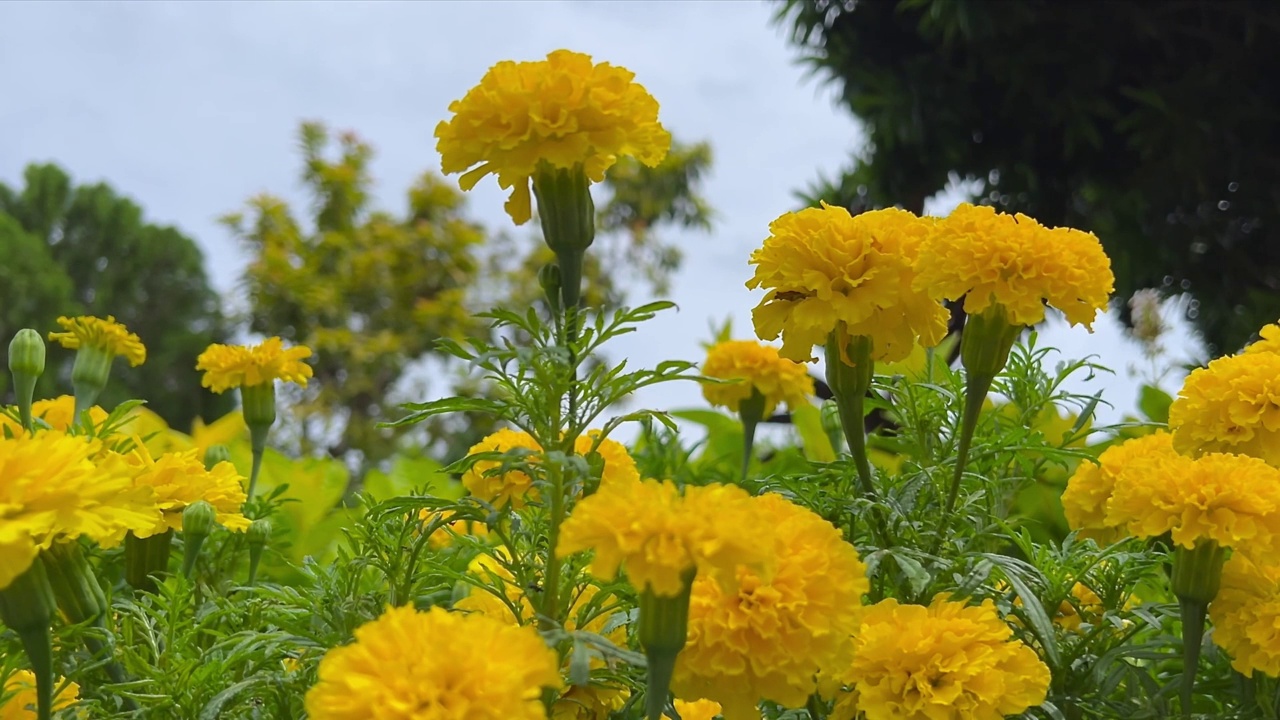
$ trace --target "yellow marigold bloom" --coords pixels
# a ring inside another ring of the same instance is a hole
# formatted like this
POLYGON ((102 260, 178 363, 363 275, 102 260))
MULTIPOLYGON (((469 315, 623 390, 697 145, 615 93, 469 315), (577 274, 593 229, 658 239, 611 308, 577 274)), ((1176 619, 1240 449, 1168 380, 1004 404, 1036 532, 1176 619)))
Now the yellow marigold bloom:
POLYGON ((197 449, 166 453, 154 458, 140 438, 134 443, 134 448, 125 458, 134 474, 134 481, 137 486, 148 488, 153 492, 156 506, 162 513, 149 534, 158 534, 170 529, 182 530, 183 512, 191 505, 201 500, 208 502, 216 510, 216 521, 228 529, 236 532, 247 530, 251 522, 240 512, 247 499, 244 487, 245 478, 239 474, 231 462, 221 462, 207 470, 197 449))
MULTIPOLYGON (((454 603, 454 609, 476 612, 513 624, 525 624, 536 616, 536 610, 512 574, 497 557, 483 553, 476 556, 468 565, 468 573, 494 586, 490 589, 472 587, 468 595, 454 603)), ((505 557, 505 550, 499 549, 499 553, 505 557)))
MULTIPOLYGON (((6 679, 0 691, 0 695, 6 698, 0 705, 0 720, 32 720, 37 717, 36 706, 37 700, 35 675, 30 670, 17 670, 6 679)), ((52 707, 54 711, 65 709, 75 704, 79 699, 79 687, 76 683, 59 681, 55 684, 57 689, 53 699, 52 707)))
POLYGON ((1107 505, 1115 490, 1117 480, 1123 473, 1140 471, 1157 473, 1164 462, 1181 462, 1173 448, 1171 435, 1163 430, 1152 434, 1131 439, 1109 448, 1100 455, 1098 463, 1082 461, 1069 481, 1061 499, 1067 521, 1072 529, 1079 530, 1082 537, 1091 537, 1101 542, 1114 542, 1124 536, 1123 528, 1107 523, 1107 505))
POLYGON ((109 455, 100 459, 101 441, 49 432, 0 439, 0 588, 4 588, 30 567, 38 552, 57 542, 74 540, 84 535, 105 546, 117 544, 130 529, 145 537, 159 519, 153 495, 149 488, 135 487, 129 469, 123 461, 109 455))
POLYGON ((1273 465, 1280 466, 1280 354, 1269 352, 1249 352, 1239 355, 1219 358, 1190 373, 1169 411, 1169 423, 1174 433, 1174 447, 1180 452, 1191 455, 1206 452, 1232 452, 1262 458, 1273 465))
POLYGON ((1244 353, 1256 353, 1261 352, 1280 353, 1280 324, 1273 323, 1265 326, 1259 331, 1260 339, 1244 348, 1244 353))
POLYGON ((756 703, 763 698, 787 707, 802 707, 817 688, 816 675, 842 671, 852 661, 852 635, 858 628, 863 596, 869 589, 865 565, 835 527, 811 511, 773 493, 755 498, 765 523, 777 529, 774 547, 761 549, 778 557, 775 573, 769 579, 742 565, 738 568, 736 588, 724 588, 710 577, 697 576, 692 586, 687 644, 678 657, 672 689, 679 696, 708 698, 721 704, 726 720, 756 720, 760 715, 756 703))
POLYGON ((939 221, 920 249, 915 287, 932 293, 936 297, 951 300, 965 299, 964 312, 976 316, 995 303, 1004 307, 1013 325, 1033 325, 1045 319, 1045 302, 1063 312, 1069 323, 1090 327, 1098 311, 1104 310, 1114 289, 1114 278, 1107 255, 1094 234, 1068 228, 1045 228, 1028 216, 999 213, 989 207, 962 204, 947 217, 939 221))
MULTIPOLYGON (((677 712, 682 720, 712 720, 720 714, 722 709, 719 703, 705 699, 689 702, 676 698, 674 705, 677 712)), ((670 716, 664 714, 664 720, 671 720, 670 716)))
POLYGON ((1185 458, 1124 470, 1107 507, 1106 522, 1113 526, 1123 526, 1134 536, 1144 538, 1171 532, 1174 544, 1190 549, 1200 540, 1210 540, 1258 558, 1280 554, 1280 471, 1255 458, 1242 455, 1211 453, 1194 460, 1185 458))
POLYGON ((740 404, 758 391, 764 398, 763 418, 771 416, 779 404, 784 403, 791 409, 805 404, 814 392, 814 384, 805 366, 780 356, 776 348, 752 340, 721 342, 710 349, 702 369, 704 375, 718 379, 739 381, 731 384, 703 383, 702 388, 703 397, 712 405, 724 407, 738 413, 740 404))
POLYGON ((1217 596, 1209 605, 1209 617, 1214 629, 1212 635, 1214 643, 1232 656, 1232 668, 1250 678, 1255 671, 1274 677, 1280 676, 1280 566, 1273 564, 1257 565, 1246 556, 1237 553, 1227 560, 1223 569, 1221 587, 1217 596))
MULTIPOLYGON (((469 536, 483 540, 488 538, 488 529, 484 522, 464 519, 447 520, 454 515, 449 511, 445 515, 446 523, 438 527, 428 538, 428 544, 432 549, 439 550, 453 545, 456 537, 461 536, 469 536)), ((433 511, 425 508, 419 511, 418 517, 425 527, 441 515, 440 511, 433 511)))
MULTIPOLYGON (((475 463, 462 477, 462 483, 472 495, 499 508, 509 503, 517 510, 523 507, 529 502, 538 500, 539 494, 533 486, 533 478, 523 471, 511 470, 505 473, 489 475, 503 464, 498 460, 482 460, 475 463)), ((601 483, 639 480, 639 476, 634 460, 623 445, 606 437, 600 441, 597 451, 605 461, 601 483)), ((531 436, 523 431, 501 429, 470 448, 467 455, 489 452, 507 453, 517 448, 540 454, 543 447, 531 436)), ((591 430, 575 439, 575 452, 584 456, 591 450, 600 431, 591 430)), ((537 454, 527 459, 535 463, 541 460, 537 454)))
POLYGON ((948 314, 924 289, 916 289, 914 264, 933 221, 902 210, 886 209, 851 216, 846 209, 823 204, 821 208, 811 208, 783 215, 770 224, 770 234, 761 248, 753 252, 749 263, 757 267, 746 287, 768 289, 765 299, 752 311, 756 334, 767 341, 782 336, 781 356, 801 363, 812 359, 812 346, 825 343, 829 334, 843 327, 845 335, 871 337, 873 360, 893 362, 907 357, 917 341, 926 347, 936 345, 946 333, 948 314))
MULTIPOLYGON (((867 608, 854 641, 856 654, 845 679, 856 695, 856 708, 866 720, 998 720, 1044 702, 1050 681, 1050 671, 1031 648, 1012 637, 1012 632, 989 599, 977 607, 953 601, 944 594, 937 596, 929 606, 902 605, 890 598, 867 608)), ((838 702, 834 717, 843 720, 854 718, 850 702, 838 702)))
POLYGON ((318 667, 319 682, 306 694, 305 707, 312 720, 455 720, 542 720, 547 716, 540 699, 542 688, 561 687, 557 658, 534 628, 516 626, 479 614, 450 612, 437 607, 421 613, 412 607, 389 608, 381 617, 356 629, 354 643, 328 651, 318 667), (410 648, 435 650, 406 652, 410 648))
POLYGON ((582 500, 562 526, 557 551, 559 557, 590 549, 595 553, 589 569, 598 578, 611 580, 624 565, 631 584, 638 590, 651 589, 656 596, 675 596, 683 589, 682 575, 691 569, 708 572, 722 581, 733 581, 738 563, 761 567, 760 546, 769 547, 771 529, 746 491, 734 486, 714 485, 687 488, 683 496, 672 482, 646 481, 602 483, 598 492, 582 500))
MULTIPOLYGON (((604 462, 601 483, 633 482, 639 480, 640 476, 635 461, 623 444, 608 438, 603 438, 596 448, 604 462)), ((575 453, 585 456, 590 452, 600 434, 600 430, 589 430, 575 440, 575 453)))
POLYGON ((287 382, 293 382, 305 387, 314 372, 303 360, 312 355, 312 351, 304 346, 285 348, 280 337, 272 337, 253 347, 231 345, 211 344, 197 359, 196 369, 203 372, 202 385, 216 393, 239 387, 263 385, 278 379, 287 382))
POLYGON ((112 356, 124 356, 134 368, 144 363, 146 358, 146 350, 138 335, 129 332, 125 326, 116 322, 112 315, 104 319, 88 316, 73 317, 60 317, 56 320, 65 332, 49 332, 49 340, 59 342, 64 348, 79 349, 82 345, 97 348, 112 356))
POLYGON ((589 180, 599 183, 620 156, 631 156, 653 168, 666 156, 672 137, 657 120, 659 105, 629 70, 606 63, 593 64, 591 56, 559 49, 542 61, 526 62, 503 61, 493 66, 463 98, 450 104, 451 118, 436 125, 437 147, 445 174, 464 173, 458 182, 463 190, 469 190, 487 175, 496 174, 500 188, 513 190, 505 209, 518 225, 531 217, 530 180, 542 160, 556 168, 571 169, 580 164, 589 180))
MULTIPOLYGON (((60 432, 67 432, 75 422, 75 401, 73 396, 63 395, 56 398, 35 401, 32 405, 32 417, 41 420, 53 430, 60 432)), ((0 435, 4 434, 3 428, 8 428, 15 435, 22 431, 21 424, 0 413, 0 435)), ((100 407, 95 405, 89 411, 91 420, 95 426, 100 426, 109 414, 100 407)), ((17 415, 17 409, 10 406, 10 411, 17 415)))

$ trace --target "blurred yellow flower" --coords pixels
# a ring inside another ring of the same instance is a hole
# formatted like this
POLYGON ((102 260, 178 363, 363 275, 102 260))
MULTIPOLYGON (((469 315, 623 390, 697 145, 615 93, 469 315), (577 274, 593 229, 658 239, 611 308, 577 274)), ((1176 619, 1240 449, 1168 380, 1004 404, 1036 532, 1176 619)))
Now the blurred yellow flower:
POLYGON ((381 617, 356 629, 354 643, 330 650, 318 665, 319 682, 306 693, 305 708, 312 720, 453 720, 543 720, 547 716, 541 701, 542 689, 561 687, 557 658, 534 628, 517 626, 479 614, 452 612, 436 607, 422 613, 410 606, 388 609, 381 617))
POLYGON ((771 234, 753 254, 749 262, 756 267, 754 275, 746 284, 749 289, 763 288, 769 291, 752 313, 757 336, 768 341, 782 336, 781 356, 799 362, 812 360, 812 346, 825 343, 831 332, 843 332, 842 339, 861 335, 872 339, 872 358, 878 361, 894 362, 907 358, 917 341, 928 348, 938 343, 946 333, 948 312, 923 289, 916 289, 914 263, 933 222, 895 208, 850 215, 846 209, 825 204, 820 208, 810 208, 780 216, 769 225, 771 234))
POLYGON ((651 168, 661 162, 670 147, 670 135, 657 120, 659 105, 629 70, 606 63, 593 64, 591 56, 559 49, 542 61, 524 62, 503 61, 490 68, 476 87, 448 107, 453 116, 437 125, 435 132, 444 174, 464 173, 458 182, 463 190, 471 190, 485 175, 496 174, 500 188, 513 190, 505 209, 518 225, 531 218, 530 181, 541 161, 563 170, 581 166, 590 182, 600 182, 619 156, 632 156, 651 168))
POLYGON ((129 468, 121 459, 108 453, 103 455, 101 441, 49 432, 0 439, 0 588, 4 588, 30 567, 38 552, 56 542, 73 540, 85 536, 105 546, 117 545, 130 529, 144 537, 151 534, 159 519, 153 493, 147 487, 135 487, 129 468))
POLYGON ((599 491, 581 501, 562 526, 556 553, 561 556, 591 549, 595 553, 589 569, 598 579, 612 579, 623 566, 631 583, 639 592, 650 588, 655 595, 670 597, 679 594, 684 586, 682 575, 694 568, 731 584, 740 563, 759 568, 763 565, 759 547, 770 547, 772 528, 764 519, 746 491, 734 486, 716 485, 688 487, 683 495, 670 481, 647 480, 601 484, 599 491))
MULTIPOLYGON (((0 720, 33 720, 37 718, 36 705, 37 700, 35 675, 30 670, 16 670, 5 681, 0 691, 0 695, 6 698, 0 705, 0 720)), ((73 682, 57 681, 52 706, 53 711, 65 709, 79 701, 79 686, 73 682)))
POLYGON ((802 707, 817 688, 816 677, 821 673, 842 672, 852 660, 852 635, 858 629, 863 595, 869 591, 866 569, 853 546, 846 542, 838 529, 809 510, 773 493, 752 499, 760 508, 763 522, 777 529, 774 547, 761 546, 760 552, 776 556, 776 573, 767 578, 744 566, 738 567, 736 588, 725 588, 709 577, 697 576, 691 594, 687 645, 678 657, 672 689, 678 696, 710 698, 721 705, 726 720, 755 720, 760 717, 757 702, 765 699, 787 707, 802 707))
POLYGON ((930 606, 904 605, 891 598, 867 608, 855 639, 855 657, 844 679, 851 691, 838 698, 834 719, 897 720, 916 718, 932 720, 994 720, 1018 713, 1044 702, 1050 681, 1050 671, 1031 648, 1012 637, 1012 631, 988 599, 978 606, 952 601, 945 594, 936 596, 930 606))
POLYGON ((712 405, 725 407, 732 412, 738 412, 740 404, 758 391, 765 399, 762 417, 771 417, 778 405, 785 402, 789 408, 795 408, 807 403, 814 392, 814 384, 805 366, 781 357, 776 348, 751 340, 721 342, 710 349, 702 369, 702 374, 713 378, 739 381, 731 384, 702 383, 702 395, 712 405))
POLYGON ((993 208, 961 203, 947 218, 939 220, 920 248, 914 287, 932 293, 934 297, 955 301, 964 298, 964 311, 975 316, 994 304, 1004 306, 1013 325, 1035 325, 1045 318, 1045 302, 1063 312, 1069 323, 1090 327, 1098 312, 1105 310, 1115 282, 1109 259, 1093 234, 1068 228, 1045 228, 1028 216, 997 213, 993 208))
POLYGON ((1191 455, 1207 452, 1230 452, 1258 457, 1280 467, 1280 354, 1269 352, 1249 352, 1241 355, 1219 358, 1189 374, 1169 410, 1169 422, 1174 434, 1174 446, 1179 452, 1191 455))
MULTIPOLYGON (((539 495, 531 477, 523 471, 513 470, 498 474, 488 474, 502 466, 501 460, 479 460, 462 475, 462 483, 472 495, 499 508, 509 503, 516 509, 522 508, 529 502, 538 500, 539 495)), ((542 446, 526 432, 509 429, 499 429, 469 449, 468 455, 490 452, 506 453, 520 448, 535 453, 528 458, 529 463, 541 462, 542 446)), ((601 483, 607 483, 638 480, 639 476, 634 460, 623 445, 608 438, 600 439, 596 449, 604 461, 601 483)), ((586 456, 599 436, 599 430, 591 430, 575 439, 575 453, 586 456)))
POLYGON ((1173 449, 1172 436, 1163 430, 1152 434, 1131 439, 1109 448, 1100 455, 1097 464, 1082 460, 1067 485, 1061 499, 1066 518, 1071 528, 1080 531, 1080 536, 1092 538, 1103 543, 1115 542, 1125 535, 1123 528, 1106 523, 1107 503, 1111 500, 1119 476, 1124 473, 1139 471, 1159 473, 1162 463, 1182 461, 1173 449))
POLYGON ((243 485, 245 480, 230 462, 221 462, 206 470, 203 460, 196 449, 165 453, 155 458, 139 437, 134 444, 133 450, 124 457, 134 475, 136 486, 148 488, 154 493, 156 506, 162 514, 149 534, 159 534, 169 529, 182 530, 183 512, 191 505, 201 500, 208 502, 216 512, 216 522, 230 530, 239 532, 248 529, 250 522, 240 511, 247 498, 243 485))
POLYGON ((1259 331, 1260 339, 1244 348, 1244 353, 1256 353, 1261 352, 1280 353, 1280 324, 1273 323, 1265 326, 1259 331))
POLYGON ((1227 560, 1222 572, 1221 587, 1216 597, 1209 605, 1209 618, 1213 626, 1212 640, 1232 657, 1232 668, 1248 677, 1257 672, 1273 677, 1280 676, 1280 566, 1272 563, 1262 565, 1257 564, 1244 555, 1237 553, 1227 560))
MULTIPOLYGON (((455 540, 459 536, 468 536, 478 539, 484 540, 488 538, 488 529, 484 522, 465 519, 450 519, 455 513, 446 510, 443 518, 444 522, 428 537, 428 544, 433 549, 439 550, 453 545, 455 540)), ((419 511, 418 518, 425 526, 441 518, 442 513, 424 508, 419 511)))
MULTIPOLYGON (((56 398, 37 400, 32 405, 32 417, 43 421, 53 430, 60 432, 67 432, 75 422, 75 401, 73 396, 63 395, 56 398)), ((95 427, 101 426, 108 416, 107 412, 95 404, 89 411, 91 420, 95 427)), ((2 428, 9 428, 14 435, 21 431, 21 424, 0 413, 0 435, 4 434, 2 428)), ((16 408, 11 409, 16 415, 16 408)))
MULTIPOLYGON (((705 699, 689 702, 677 698, 674 702, 675 709, 680 716, 681 720, 714 720, 721 712, 721 704, 705 699)), ((669 715, 664 715, 664 720, 672 720, 669 715)))
POLYGON ((49 332, 49 340, 59 342, 64 348, 79 349, 82 345, 99 349, 110 356, 124 356, 134 368, 144 363, 146 358, 146 350, 138 335, 129 332, 125 326, 116 322, 113 316, 109 316, 105 319, 89 316, 59 317, 56 322, 63 327, 64 332, 49 332))
POLYGON ((286 349, 279 337, 272 337, 255 346, 244 346, 212 344, 197 358, 196 370, 203 371, 202 385, 216 393, 239 387, 263 385, 278 380, 293 382, 305 387, 313 372, 311 367, 303 361, 313 353, 306 346, 297 346, 286 349))

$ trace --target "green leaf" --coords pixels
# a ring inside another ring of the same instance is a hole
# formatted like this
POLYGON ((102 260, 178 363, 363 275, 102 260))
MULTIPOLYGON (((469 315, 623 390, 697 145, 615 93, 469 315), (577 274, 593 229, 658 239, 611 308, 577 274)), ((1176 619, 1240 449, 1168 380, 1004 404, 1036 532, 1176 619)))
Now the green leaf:
POLYGON ((401 456, 397 457, 389 472, 384 472, 375 469, 366 474, 364 481, 364 491, 379 500, 383 500, 414 494, 423 494, 450 499, 455 499, 462 496, 462 487, 446 473, 442 472, 443 466, 439 461, 426 457, 401 456))
POLYGON ((1169 409, 1173 400, 1171 396, 1157 387, 1150 385, 1142 385, 1140 392, 1138 407, 1145 417, 1154 422, 1161 423, 1168 423, 1169 409))
POLYGON ((805 457, 811 461, 818 462, 833 462, 836 458, 836 454, 826 433, 821 425, 821 412, 817 407, 811 404, 806 404, 797 408, 791 408, 792 421, 802 440, 805 457))
POLYGON ((241 693, 260 682, 256 677, 232 685, 215 695, 200 711, 197 720, 215 720, 221 716, 224 705, 233 700, 241 693))

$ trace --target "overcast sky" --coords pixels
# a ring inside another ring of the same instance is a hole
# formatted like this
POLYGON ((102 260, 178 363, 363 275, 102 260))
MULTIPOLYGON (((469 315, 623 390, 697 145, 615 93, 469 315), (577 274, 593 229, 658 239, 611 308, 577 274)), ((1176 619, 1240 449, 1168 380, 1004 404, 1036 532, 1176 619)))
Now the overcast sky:
MULTIPOLYGON (((265 190, 299 202, 297 123, 308 118, 360 133, 378 152, 372 167, 380 206, 399 212, 407 185, 425 169, 440 167, 431 133, 452 100, 460 97, 499 59, 533 60, 564 46, 631 69, 662 105, 661 120, 679 139, 712 142, 715 164, 703 191, 719 215, 712 234, 679 235, 687 261, 672 285, 679 309, 613 347, 612 354, 648 366, 670 357, 698 359, 710 324, 731 317, 738 336, 750 335, 750 309, 760 298, 745 289, 748 254, 766 237, 769 220, 796 207, 793 193, 823 173, 835 173, 864 139, 853 119, 834 105, 831 91, 803 73, 780 31, 770 23, 775 5, 752 2, 157 2, 0 2, 0 181, 13 185, 29 161, 57 161, 79 182, 104 180, 142 205, 149 221, 175 225, 200 242, 216 287, 231 292, 247 258, 215 218, 265 190)), ((1136 359, 1133 345, 1112 321, 1103 321, 1093 335, 1052 322, 1041 336, 1073 358, 1099 352, 1119 374, 1104 382, 1111 402, 1129 409, 1137 389, 1124 368, 1136 359)), ((501 193, 490 177, 468 196, 470 213, 493 228, 509 227, 501 193)), ((667 408, 701 404, 696 386, 659 388, 637 399, 646 405, 667 408)), ((948 212, 947 199, 931 210, 948 212)), ((1103 384, 1077 386, 1091 392, 1103 384)))

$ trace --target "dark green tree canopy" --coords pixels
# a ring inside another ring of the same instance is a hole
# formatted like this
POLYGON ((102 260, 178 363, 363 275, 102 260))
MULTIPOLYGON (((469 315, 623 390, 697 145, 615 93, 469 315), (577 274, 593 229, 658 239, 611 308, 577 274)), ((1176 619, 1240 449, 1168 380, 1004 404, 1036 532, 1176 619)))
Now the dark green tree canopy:
POLYGON ((1096 232, 1114 261, 1118 298, 1147 287, 1194 294, 1189 314, 1215 354, 1237 350, 1260 326, 1280 316, 1280 2, 1221 0, 1066 2, 1055 0, 984 2, 949 0, 782 0, 778 15, 814 72, 836 84, 843 104, 866 124, 870 143, 843 178, 820 183, 809 195, 856 209, 898 205, 917 211, 952 179, 981 181, 980 201, 1028 214, 1049 225, 1068 225, 1096 232))
MULTIPOLYGON (((195 417, 213 418, 231 409, 235 398, 210 395, 200 387, 200 376, 194 369, 196 357, 210 342, 222 341, 225 336, 218 298, 206 277, 202 253, 194 241, 174 228, 146 223, 141 208, 105 184, 74 185, 68 174, 53 164, 31 164, 24 172, 25 186, 15 190, 0 183, 0 307, 0 337, 6 342, 21 327, 32 327, 44 333, 57 329, 56 318, 63 314, 113 315, 141 338, 148 350, 147 363, 136 370, 119 361, 113 369, 113 379, 99 402, 108 407, 128 398, 146 398, 150 407, 177 428, 188 428, 195 417)), ((52 347, 41 393, 68 392, 72 353, 52 347)))

